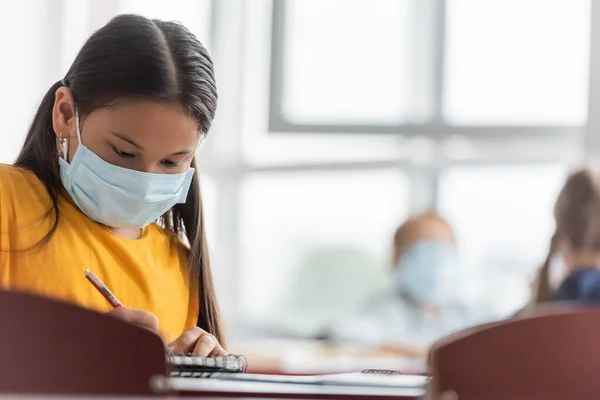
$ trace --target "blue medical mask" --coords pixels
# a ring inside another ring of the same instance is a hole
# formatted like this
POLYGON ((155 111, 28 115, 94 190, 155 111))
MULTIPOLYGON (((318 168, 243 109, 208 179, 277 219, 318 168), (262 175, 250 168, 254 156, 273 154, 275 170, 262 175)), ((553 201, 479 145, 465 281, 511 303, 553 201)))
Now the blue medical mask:
POLYGON ((79 145, 70 164, 66 161, 68 145, 65 145, 63 158, 59 158, 61 179, 64 186, 76 204, 90 219, 110 227, 129 228, 142 228, 155 221, 176 204, 185 202, 195 169, 191 168, 183 174, 155 174, 136 171, 116 166, 103 160, 83 145, 80 129, 79 116, 76 111, 76 129, 79 145))
POLYGON ((402 253, 394 272, 395 283, 397 288, 419 303, 434 305, 442 305, 456 297, 456 286, 458 270, 457 255, 455 245, 449 242, 441 241, 423 241, 411 246, 402 253))

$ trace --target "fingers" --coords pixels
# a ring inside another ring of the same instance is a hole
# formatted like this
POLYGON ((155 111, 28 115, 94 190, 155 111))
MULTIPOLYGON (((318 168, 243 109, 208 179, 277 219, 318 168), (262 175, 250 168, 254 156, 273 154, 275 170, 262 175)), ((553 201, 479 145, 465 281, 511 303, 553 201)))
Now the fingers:
POLYGON ((135 309, 127 307, 117 307, 106 314, 111 316, 124 321, 153 331, 158 333, 158 328, 159 322, 157 317, 153 314, 149 312, 143 310, 135 309))
POLYGON ((193 353, 197 355, 204 356, 211 356, 226 355, 225 351, 220 345, 214 336, 209 334, 205 334, 198 339, 194 348, 193 353))
POLYGON ((198 327, 194 327, 187 330, 177 339, 173 342, 169 346, 173 352, 190 353, 200 356, 209 356, 226 355, 227 353, 218 342, 216 338, 212 335, 198 327))
POLYGON ((199 335, 194 330, 200 328, 192 328, 187 330, 173 342, 169 346, 172 352, 177 353, 186 353, 191 352, 194 348, 195 344, 199 337, 199 335))

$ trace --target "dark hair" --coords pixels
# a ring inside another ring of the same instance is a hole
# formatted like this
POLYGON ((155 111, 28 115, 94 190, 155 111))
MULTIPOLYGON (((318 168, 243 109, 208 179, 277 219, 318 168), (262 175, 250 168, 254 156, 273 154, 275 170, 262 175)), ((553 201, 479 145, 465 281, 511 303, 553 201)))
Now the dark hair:
POLYGON ((557 199, 554 211, 556 230, 552 237, 548 254, 539 274, 536 302, 551 301, 554 297, 554 290, 550 281, 550 265, 552 256, 557 250, 558 242, 565 241, 574 251, 583 251, 600 252, 600 173, 590 168, 585 168, 577 171, 569 176, 557 199))
MULTIPOLYGON (((59 153, 58 139, 52 125, 52 113, 56 89, 66 85, 71 91, 77 108, 82 119, 97 109, 110 106, 122 98, 144 98, 172 104, 180 104, 198 123, 198 128, 203 136, 208 132, 216 110, 217 94, 212 61, 206 49, 189 30, 179 23, 148 19, 137 15, 119 15, 91 36, 80 51, 63 80, 56 82, 46 93, 32 122, 23 147, 14 165, 33 171, 44 184, 52 202, 52 206, 46 217, 53 219, 53 224, 47 235, 40 243, 46 243, 56 231, 60 214, 57 199, 62 186, 57 158, 59 153)), ((198 280, 199 306, 198 326, 214 335, 223 344, 224 340, 211 272, 204 225, 204 220, 199 178, 195 173, 186 203, 175 206, 158 221, 166 228, 175 232, 190 243, 189 265, 193 278, 198 280)))

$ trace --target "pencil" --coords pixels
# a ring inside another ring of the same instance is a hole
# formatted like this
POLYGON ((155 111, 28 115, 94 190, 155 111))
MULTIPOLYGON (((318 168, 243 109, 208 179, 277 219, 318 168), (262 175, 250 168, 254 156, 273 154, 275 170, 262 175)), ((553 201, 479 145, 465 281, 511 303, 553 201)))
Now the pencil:
POLYGON ((113 293, 108 289, 104 283, 93 274, 90 270, 85 270, 85 276, 90 282, 104 297, 112 306, 116 308, 118 307, 122 307, 123 305, 113 293))

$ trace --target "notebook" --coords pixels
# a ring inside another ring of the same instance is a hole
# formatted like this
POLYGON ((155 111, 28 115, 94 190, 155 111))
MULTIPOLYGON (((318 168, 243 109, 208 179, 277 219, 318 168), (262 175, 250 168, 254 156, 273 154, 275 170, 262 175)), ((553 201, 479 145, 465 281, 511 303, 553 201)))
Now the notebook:
POLYGON ((363 372, 307 376, 293 376, 214 372, 212 373, 200 373, 186 377, 175 377, 167 378, 158 376, 151 379, 151 387, 158 393, 200 393, 212 396, 226 394, 235 394, 240 396, 257 395, 268 397, 275 395, 280 398, 295 398, 299 395, 306 396, 326 396, 332 398, 364 398, 384 400, 402 397, 418 397, 424 395, 429 377, 384 372, 380 373, 367 373, 363 372))
POLYGON ((247 363, 245 357, 238 355, 233 355, 210 357, 203 357, 188 355, 169 355, 170 377, 193 378, 208 378, 222 380, 244 382, 281 383, 294 384, 327 385, 360 386, 414 387, 421 387, 427 383, 428 377, 417 375, 406 375, 397 371, 383 370, 366 370, 361 372, 318 375, 280 375, 243 373, 246 369, 247 363))
POLYGON ((416 375, 406 375, 398 373, 384 372, 368 372, 363 372, 302 376, 304 375, 278 375, 256 374, 236 374, 225 372, 206 373, 203 377, 210 378, 213 380, 221 380, 243 382, 280 383, 291 384, 337 386, 387 387, 406 387, 411 388, 422 387, 428 382, 429 378, 424 376, 416 375))
POLYGON ((349 398, 363 398, 394 399, 400 396, 417 397, 423 395, 429 381, 428 377, 417 375, 406 375, 396 371, 382 370, 366 370, 362 372, 304 376, 306 375, 275 375, 244 373, 247 363, 243 356, 235 355, 212 357, 200 357, 188 355, 170 355, 168 360, 171 368, 171 378, 156 376, 151 380, 152 389, 158 393, 178 392, 183 393, 207 393, 211 394, 230 393, 265 395, 276 395, 283 397, 302 395, 320 395, 349 398))
POLYGON ((170 376, 175 377, 208 377, 213 373, 221 372, 219 373, 239 374, 246 370, 247 363, 245 357, 238 355, 233 355, 209 357, 204 357, 188 355, 182 355, 172 354, 168 356, 168 362, 170 369, 170 376))

